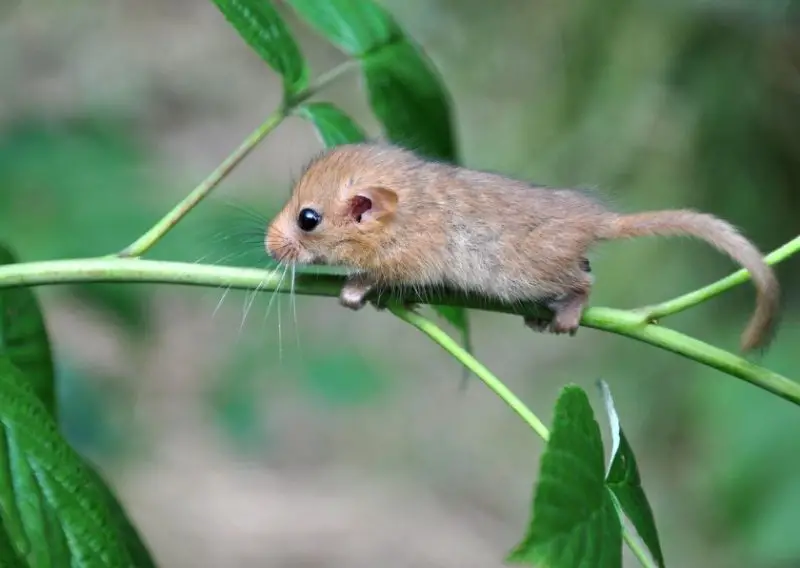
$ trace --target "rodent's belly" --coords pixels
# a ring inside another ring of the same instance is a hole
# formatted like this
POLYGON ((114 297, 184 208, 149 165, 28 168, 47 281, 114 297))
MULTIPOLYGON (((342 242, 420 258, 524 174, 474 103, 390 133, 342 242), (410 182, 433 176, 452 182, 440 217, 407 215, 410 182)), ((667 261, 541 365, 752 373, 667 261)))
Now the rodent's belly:
POLYGON ((455 289, 506 302, 534 301, 559 295, 564 285, 551 281, 534 266, 526 270, 518 264, 506 263, 505 259, 483 259, 470 263, 453 264, 444 279, 444 284, 455 289))
POLYGON ((534 278, 500 272, 495 274, 490 277, 477 282, 462 282, 462 288, 469 292, 506 302, 535 301, 545 298, 549 298, 558 293, 557 288, 534 278))

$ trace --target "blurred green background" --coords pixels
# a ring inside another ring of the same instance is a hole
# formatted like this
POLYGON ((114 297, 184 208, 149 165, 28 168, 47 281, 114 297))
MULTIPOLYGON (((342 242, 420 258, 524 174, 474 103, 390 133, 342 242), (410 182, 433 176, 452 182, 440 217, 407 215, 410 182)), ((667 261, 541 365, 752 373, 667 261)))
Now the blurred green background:
MULTIPOLYGON (((441 350, 386 313, 345 313, 331 300, 297 297, 295 317, 289 297, 256 296, 245 319, 248 293, 145 285, 94 285, 40 289, 58 359, 63 428, 76 447, 106 471, 162 566, 497 566, 524 531, 541 442, 478 382, 459 392, 460 370, 441 350)), ((575 0, 565 1, 392 0, 384 3, 436 63, 453 95, 463 162, 546 184, 600 188, 621 210, 693 206, 728 218, 767 251, 797 235, 800 223, 800 3, 793 0, 575 0)), ((133 240, 219 163, 280 102, 281 82, 240 39, 211 3, 198 0, 6 0, 0 4, 0 236, 29 261, 115 252, 133 240)), ((800 409, 730 377, 630 340, 584 329, 573 339, 531 335, 516 318, 476 312, 473 317, 477 355, 546 419, 561 385, 574 381, 593 393, 597 377, 611 383, 655 512, 667 561, 672 566, 800 566, 800 409)), ((285 122, 196 212, 154 249, 152 257, 257 266, 266 262, 257 242, 262 223, 231 203, 268 218, 279 208, 303 165, 320 147, 310 125, 295 119, 285 122)), ((675 240, 605 244, 595 255, 596 305, 630 307, 668 298, 728 273, 731 263, 701 244, 675 240)), ((752 288, 744 286, 669 322, 678 328, 732 350, 753 305, 752 288)), ((760 362, 794 379, 800 374, 797 293, 800 258, 779 267, 787 309, 776 341, 760 362)), ((355 75, 349 75, 317 98, 334 101, 375 134, 377 130, 355 75)), ((341 55, 286 14, 315 70, 323 71, 344 60, 341 55)))

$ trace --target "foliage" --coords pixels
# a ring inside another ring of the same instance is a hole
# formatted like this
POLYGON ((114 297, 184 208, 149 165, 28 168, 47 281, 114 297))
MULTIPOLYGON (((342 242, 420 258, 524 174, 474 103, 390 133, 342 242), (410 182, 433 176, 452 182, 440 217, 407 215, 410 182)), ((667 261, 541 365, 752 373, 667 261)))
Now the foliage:
MULTIPOLYGON (((98 258, 75 261, 56 277, 53 265, 16 265, 10 250, 0 251, 0 298, 0 461, 0 560, 4 566, 156 566, 145 545, 103 477, 70 446, 58 427, 54 365, 44 318, 28 284, 101 280, 153 280, 286 291, 286 287, 258 271, 226 270, 222 267, 191 268, 153 261, 98 258)), ((284 120, 294 116, 311 123, 325 147, 367 139, 367 135, 353 119, 329 102, 308 102, 339 73, 357 67, 364 79, 367 100, 388 139, 438 159, 459 162, 449 96, 430 60, 385 9, 370 0, 317 2, 293 0, 286 2, 303 22, 345 53, 351 60, 333 73, 311 81, 312 73, 281 12, 268 0, 212 0, 226 21, 283 80, 284 102, 223 164, 150 230, 117 256, 139 257, 148 252, 240 163, 251 150, 284 120)), ((665 566, 660 539, 631 444, 624 435, 607 386, 600 384, 612 430, 612 453, 606 466, 601 434, 586 392, 575 386, 565 386, 556 402, 552 432, 498 379, 472 356, 468 303, 442 297, 432 303, 436 312, 460 333, 463 348, 418 313, 394 305, 390 311, 428 335, 501 397, 546 443, 532 503, 531 518, 525 536, 508 557, 509 562, 531 565, 621 567, 623 541, 644 566, 665 566), (623 521, 629 521, 638 536, 629 533, 623 521)), ((797 404, 800 400, 796 383, 717 348, 651 323, 702 303, 747 279, 746 273, 740 272, 718 283, 645 310, 589 309, 581 323, 634 338, 670 350, 743 379, 797 404)), ((12 146, 28 144, 47 149, 65 164, 63 183, 83 186, 87 180, 68 166, 84 154, 100 155, 99 163, 126 159, 100 134, 89 135, 77 146, 64 147, 46 129, 22 129, 12 146)), ((307 382, 320 396, 333 400, 346 389, 359 395, 382 389, 376 371, 358 359, 320 351, 309 364, 328 367, 342 381, 307 382)), ((218 415, 246 440, 259 436, 246 383, 222 403, 218 415)), ((144 312, 136 297, 107 286, 88 295, 117 314, 137 318, 144 312)), ((573 89, 574 97, 563 100, 563 116, 572 120, 587 103, 587 89, 573 89)), ((36 168, 13 156, 0 166, 20 179, 35 179, 36 168)), ((299 293, 334 295, 340 280, 300 282, 299 293)), ((605 53, 587 50, 574 60, 596 70, 605 53)), ((798 238, 772 254, 769 261, 778 263, 800 249, 798 238)), ((70 255, 92 240, 88 232, 70 236, 70 255)), ((599 31, 592 14, 575 32, 599 31)), ((132 191, 141 180, 130 174, 121 186, 132 191)), ((626 2, 622 0, 609 12, 597 13, 611 20, 626 2)), ((573 81, 586 74, 573 72, 566 75, 573 81)), ((597 81, 596 73, 580 80, 597 81)))
POLYGON ((616 511, 613 497, 605 483, 603 446, 599 426, 595 420, 587 396, 580 388, 567 386, 556 403, 553 429, 542 459, 533 506, 534 515, 524 539, 509 556, 509 562, 559 567, 580 566, 614 567, 622 565, 621 551, 622 547, 621 523, 616 511))

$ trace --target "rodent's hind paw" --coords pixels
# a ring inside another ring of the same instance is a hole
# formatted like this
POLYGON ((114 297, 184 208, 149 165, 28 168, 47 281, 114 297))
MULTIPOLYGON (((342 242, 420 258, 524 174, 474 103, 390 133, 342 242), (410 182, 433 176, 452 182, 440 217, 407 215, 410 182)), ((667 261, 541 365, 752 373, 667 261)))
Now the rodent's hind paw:
POLYGON ((579 321, 570 320, 566 321, 557 315, 552 320, 531 316, 524 316, 524 324, 535 332, 557 334, 555 335, 568 334, 573 337, 577 332, 579 327, 579 321))
POLYGON ((553 314, 550 320, 529 316, 525 317, 526 325, 540 332, 547 332, 559 335, 563 334, 576 335, 580 325, 583 310, 588 298, 588 290, 574 290, 548 303, 547 306, 553 314))
POLYGON ((524 316, 524 324, 531 329, 537 332, 547 332, 550 325, 550 320, 543 318, 532 316, 524 316))
POLYGON ((560 322, 558 318, 554 318, 550 325, 549 332, 556 334, 568 334, 574 337, 578 330, 579 326, 577 323, 569 322, 560 322))

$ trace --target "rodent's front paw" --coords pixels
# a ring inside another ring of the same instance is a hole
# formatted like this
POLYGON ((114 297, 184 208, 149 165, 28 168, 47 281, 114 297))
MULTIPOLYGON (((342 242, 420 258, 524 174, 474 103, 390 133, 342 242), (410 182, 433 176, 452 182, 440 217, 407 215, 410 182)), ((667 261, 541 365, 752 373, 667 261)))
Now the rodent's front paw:
POLYGON ((339 301, 341 305, 352 310, 361 310, 366 304, 366 294, 361 290, 353 288, 345 287, 340 291, 339 301))

